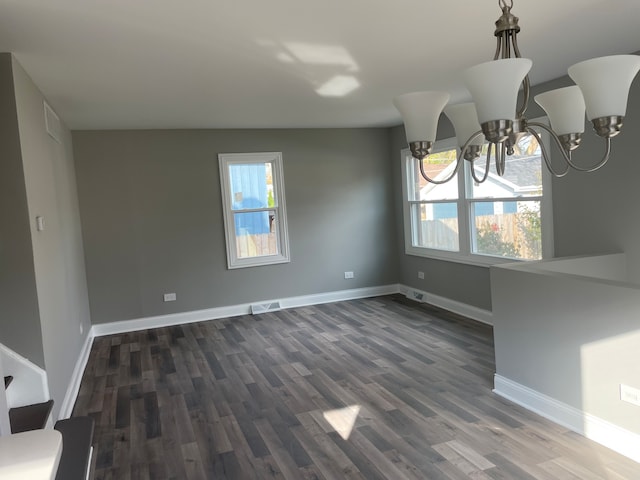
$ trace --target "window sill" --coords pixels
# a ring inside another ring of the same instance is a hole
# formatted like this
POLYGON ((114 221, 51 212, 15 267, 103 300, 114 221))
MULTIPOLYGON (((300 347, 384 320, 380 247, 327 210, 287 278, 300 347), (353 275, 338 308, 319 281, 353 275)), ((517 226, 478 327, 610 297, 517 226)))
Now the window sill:
POLYGON ((408 255, 431 259, 451 262, 484 267, 488 267, 495 265, 510 263, 519 263, 528 262, 528 260, 473 254, 466 254, 455 252, 448 252, 429 249, 408 248, 404 251, 408 255))
POLYGON ((228 269, 234 269, 255 267, 269 265, 281 264, 286 263, 290 263, 290 259, 288 256, 280 255, 272 255, 268 256, 258 257, 253 257, 245 259, 232 259, 228 258, 228 269))

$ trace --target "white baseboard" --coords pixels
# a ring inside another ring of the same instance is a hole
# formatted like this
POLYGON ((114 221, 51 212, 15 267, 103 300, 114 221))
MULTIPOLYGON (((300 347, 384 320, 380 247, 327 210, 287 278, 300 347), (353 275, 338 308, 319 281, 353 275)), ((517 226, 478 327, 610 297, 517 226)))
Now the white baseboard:
POLYGON ((527 409, 609 448, 635 461, 640 463, 640 435, 629 431, 616 425, 566 404, 511 380, 496 374, 494 380, 494 393, 499 395, 527 409))
MULTIPOLYGON (((234 305, 201 310, 112 322, 92 325, 91 333, 95 336, 101 336, 135 331, 197 322, 250 314, 251 304, 234 305)), ((283 299, 261 300, 261 302, 272 302, 279 301, 282 308, 292 308, 341 301, 385 295, 400 292, 397 284, 383 286, 362 288, 291 297, 283 299)))
POLYGON ((472 319, 485 324, 493 325, 493 317, 491 311, 483 309, 441 296, 404 285, 399 285, 399 291, 410 299, 423 303, 427 303, 444 309, 452 312, 472 319))
POLYGON ((94 337, 93 327, 86 337, 84 343, 77 360, 64 398, 58 415, 58 419, 66 419, 71 416, 79 391, 83 374, 85 370, 89 357, 94 337))

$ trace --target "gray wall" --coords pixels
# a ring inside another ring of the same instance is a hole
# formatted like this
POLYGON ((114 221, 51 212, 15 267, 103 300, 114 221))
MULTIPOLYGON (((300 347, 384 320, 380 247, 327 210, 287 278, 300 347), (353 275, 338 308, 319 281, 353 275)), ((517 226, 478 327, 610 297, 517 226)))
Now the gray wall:
POLYGON ((92 321, 100 323, 361 287, 378 286, 397 282, 397 242, 392 165, 389 161, 388 129, 302 129, 295 130, 81 131, 73 131, 73 140, 81 210, 92 321), (286 264, 227 270, 217 154, 221 153, 282 151, 291 253, 291 262, 286 264), (166 292, 176 292, 177 302, 164 303, 161 296, 166 292), (355 280, 344 280, 344 271, 355 271, 355 280))
POLYGON ((26 188, 28 211, 24 218, 31 229, 31 242, 40 316, 41 340, 51 397, 55 400, 53 415, 56 419, 62 404, 84 341, 90 329, 90 321, 79 213, 70 133, 63 125, 61 143, 57 142, 46 133, 44 118, 44 97, 19 64, 13 58, 13 71, 17 116, 26 188), (39 215, 45 217, 45 231, 36 231, 34 218, 39 215))
POLYGON ((16 103, 12 70, 12 56, 3 52, 0 56, 0 342, 37 365, 44 368, 45 364, 42 343, 30 227, 25 182, 17 121, 16 103))
MULTIPOLYGON (((640 130, 640 78, 636 78, 631 90, 627 115, 622 133, 613 140, 612 156, 610 162, 598 172, 588 173, 572 171, 565 177, 552 180, 554 245, 556 257, 625 251, 628 255, 630 278, 640 283, 640 223, 638 217, 637 180, 640 176, 637 141, 640 130)), ((466 265, 421 258, 404 254, 404 241, 401 222, 402 208, 401 203, 396 203, 396 215, 400 220, 396 226, 399 236, 400 266, 400 282, 413 287, 485 309, 491 309, 489 268, 466 265), (425 271, 425 280, 417 280, 417 270, 425 271)), ((574 155, 575 162, 584 165, 591 165, 596 163, 604 151, 604 143, 593 131, 591 123, 587 122, 583 144, 574 155)), ((401 198, 399 151, 406 146, 403 127, 395 127, 391 133, 391 158, 394 164, 394 182, 397 200, 401 198)), ((545 91, 574 84, 567 76, 532 88, 532 96, 545 91)), ((438 139, 450 138, 454 133, 445 116, 441 116, 438 139)), ((544 113, 532 100, 527 114, 529 118, 543 117, 544 113)))

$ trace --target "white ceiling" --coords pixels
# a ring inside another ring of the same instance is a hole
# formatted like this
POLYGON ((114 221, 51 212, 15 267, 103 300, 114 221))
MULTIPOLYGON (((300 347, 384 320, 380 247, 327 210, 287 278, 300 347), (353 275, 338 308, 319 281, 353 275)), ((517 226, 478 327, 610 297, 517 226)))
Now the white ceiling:
MULTIPOLYGON (((462 69, 492 59, 495 47, 494 22, 501 13, 495 0, 226 0, 0 0, 0 51, 12 51, 64 121, 74 129, 183 128, 346 127, 384 126, 398 124, 401 118, 390 102, 395 95, 415 90, 442 89, 452 92, 454 102, 468 98, 458 74, 462 69)), ((530 80, 535 84, 563 75, 570 64, 595 56, 640 51, 640 0, 515 0, 513 13, 520 18, 522 55, 535 61, 530 80)))

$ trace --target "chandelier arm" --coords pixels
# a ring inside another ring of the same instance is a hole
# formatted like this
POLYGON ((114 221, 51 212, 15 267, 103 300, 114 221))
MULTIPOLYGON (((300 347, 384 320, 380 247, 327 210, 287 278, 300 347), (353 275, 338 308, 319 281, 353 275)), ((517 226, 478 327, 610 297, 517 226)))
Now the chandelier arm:
POLYGON ((514 53, 516 58, 521 58, 521 54, 519 48, 517 40, 517 34, 514 34, 512 38, 513 48, 514 53))
POLYGON ((570 150, 569 152, 563 147, 562 143, 556 133, 545 124, 537 122, 530 122, 528 126, 536 126, 545 130, 550 134, 558 146, 565 160, 570 167, 578 171, 589 173, 593 172, 603 167, 609 159, 611 151, 611 137, 605 137, 605 152, 603 158, 596 164, 590 167, 581 167, 575 164, 572 160, 570 150))
POLYGON ((610 156, 611 150, 611 137, 605 137, 605 152, 603 157, 598 163, 591 167, 580 167, 574 164, 571 160, 571 158, 569 158, 568 164, 573 168, 578 171, 589 173, 593 172, 603 167, 608 161, 610 156))
POLYGON ((497 175, 500 175, 500 145, 498 144, 494 144, 495 152, 495 161, 494 163, 497 175))
POLYGON ((420 167, 420 172, 423 178, 427 181, 434 184, 443 184, 449 181, 457 174, 461 164, 461 159, 456 158, 456 166, 454 170, 449 177, 443 180, 438 180, 432 179, 426 174, 424 166, 424 159, 419 161, 420 167))
POLYGON ((526 131, 534 136, 540 145, 543 159, 548 169, 554 177, 561 178, 568 174, 570 168, 568 163, 564 172, 559 173, 555 171, 550 161, 550 157, 546 147, 539 134, 536 130, 529 127, 533 126, 537 126, 549 132, 559 146, 565 160, 568 161, 568 157, 555 133, 550 128, 543 124, 536 122, 531 122, 526 129, 526 131))
POLYGON ((501 39, 500 37, 496 37, 497 39, 496 52, 495 50, 494 59, 492 60, 497 60, 500 58, 501 44, 501 39))
POLYGON ((495 148, 496 152, 495 166, 497 175, 500 176, 504 176, 504 157, 505 153, 504 148, 504 142, 502 143, 496 144, 495 148))
POLYGON ((503 142, 501 146, 502 146, 501 151, 502 149, 501 156, 501 167, 503 175, 506 171, 506 167, 507 149, 507 142, 503 142))
POLYGON ((446 183, 452 179, 458 172, 462 163, 463 158, 464 160, 464 155, 471 144, 475 140, 479 137, 483 135, 482 130, 479 130, 472 135, 463 146, 460 153, 459 157, 456 158, 456 166, 454 170, 448 178, 444 180, 439 180, 431 179, 426 173, 424 166, 424 159, 420 161, 420 172, 423 178, 427 181, 431 183, 438 184, 442 184, 446 183))
POLYGON ((490 167, 491 155, 494 144, 490 143, 488 147, 486 158, 485 171, 481 180, 476 176, 474 167, 474 163, 475 162, 471 161, 471 174, 474 181, 479 184, 483 183, 488 177, 490 167))
POLYGON ((502 58, 506 59, 511 58, 511 32, 505 32, 504 36, 503 37, 503 41, 502 58))

